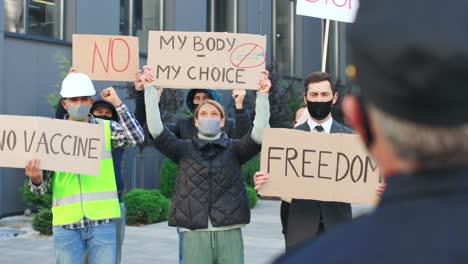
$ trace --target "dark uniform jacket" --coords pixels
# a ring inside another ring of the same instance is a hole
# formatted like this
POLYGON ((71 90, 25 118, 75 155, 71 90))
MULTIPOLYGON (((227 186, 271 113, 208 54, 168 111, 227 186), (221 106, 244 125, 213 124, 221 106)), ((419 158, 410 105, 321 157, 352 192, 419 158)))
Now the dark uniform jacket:
POLYGON ((387 187, 376 210, 369 215, 360 217, 348 223, 338 226, 326 234, 308 242, 301 248, 280 259, 275 263, 309 263, 313 262, 322 264, 333 263, 385 264, 406 263, 413 264, 468 263, 468 168, 457 168, 457 169, 421 172, 413 175, 395 175, 387 179, 387 187))

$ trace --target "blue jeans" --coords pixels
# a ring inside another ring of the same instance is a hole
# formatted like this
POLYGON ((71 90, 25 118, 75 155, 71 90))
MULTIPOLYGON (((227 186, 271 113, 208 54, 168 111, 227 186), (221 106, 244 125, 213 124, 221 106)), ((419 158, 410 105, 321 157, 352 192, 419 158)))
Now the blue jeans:
POLYGON ((106 263, 111 264, 115 264, 116 258, 116 240, 115 223, 112 222, 108 224, 104 224, 86 228, 76 229, 68 229, 58 226, 53 227, 54 248, 56 261, 57 264, 82 264, 85 250, 88 250, 88 263, 91 264, 106 263))
POLYGON ((118 218, 113 221, 115 221, 116 233, 116 263, 119 264, 121 263, 122 247, 125 234, 126 218, 126 208, 124 202, 120 203, 121 214, 121 218, 118 218))

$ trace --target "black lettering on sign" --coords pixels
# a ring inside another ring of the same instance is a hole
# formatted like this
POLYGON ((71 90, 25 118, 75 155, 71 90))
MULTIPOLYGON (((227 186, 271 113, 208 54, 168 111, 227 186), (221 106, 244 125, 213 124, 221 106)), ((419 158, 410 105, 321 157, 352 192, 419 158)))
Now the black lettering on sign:
POLYGON ((165 48, 164 45, 167 46, 172 47, 170 48, 175 49, 175 45, 174 36, 168 37, 170 38, 166 41, 165 37, 163 36, 161 36, 160 39, 160 49, 164 49, 165 48))
POLYGON ((87 155, 89 159, 98 159, 98 157, 92 156, 91 155, 92 150, 96 150, 97 148, 94 144, 96 141, 97 143, 95 144, 100 144, 100 142, 98 138, 90 138, 89 140, 89 144, 88 155, 87 155))
POLYGON ((72 156, 76 156, 77 144, 77 136, 74 136, 73 147, 73 152, 72 156))
POLYGON ((81 156, 85 157, 87 152, 88 143, 88 139, 83 140, 83 138, 79 137, 78 140, 78 151, 77 156, 81 156))
POLYGON ((179 50, 182 50, 187 40, 187 36, 183 36, 182 38, 182 36, 178 36, 178 41, 179 39, 180 46, 179 50))
POLYGON ((61 141, 61 149, 62 153, 66 155, 70 155, 70 152, 65 151, 64 144, 64 143, 66 139, 70 139, 73 137, 69 135, 66 135, 61 141))
POLYGON ((228 52, 230 52, 233 48, 235 44, 236 40, 235 38, 230 39, 228 38, 225 40, 227 41, 229 45, 229 49, 228 52))
POLYGON ((36 152, 36 153, 39 152, 39 149, 41 145, 43 145, 45 149, 45 153, 48 154, 49 154, 48 143, 47 139, 46 134, 44 131, 41 136, 37 145, 36 152))
POLYGON ((202 80, 206 80, 207 82, 209 75, 209 67, 206 67, 204 71, 203 68, 200 68, 200 75, 199 79, 202 80), (204 76, 206 77, 203 77, 204 76), (204 78, 206 79, 203 79, 204 78))
MULTIPOLYGON (((272 157, 271 153, 273 149, 274 150, 284 150, 284 148, 280 147, 269 147, 268 150, 267 167, 267 173, 271 172, 270 171, 270 160, 281 160, 281 157, 272 157)), ((287 176, 286 173, 285 176, 287 176)))
POLYGON ((60 152, 55 150, 54 147, 54 140, 56 136, 58 136, 62 137, 62 134, 60 133, 57 133, 53 134, 50 140, 50 148, 52 153, 55 154, 59 154, 60 152))
POLYGON ((212 51, 220 51, 224 50, 227 45, 230 49, 226 52, 230 52, 233 48, 235 44, 236 40, 237 39, 231 38, 233 39, 225 38, 217 38, 209 37, 204 40, 202 37, 198 36, 194 36, 193 39, 193 50, 196 51, 201 51, 205 50, 212 51))
POLYGON ((333 179, 330 177, 322 177, 320 172, 321 170, 322 165, 323 167, 327 167, 329 165, 326 163, 322 163, 322 154, 330 154, 333 152, 327 151, 319 151, 319 156, 318 173, 318 178, 327 179, 333 179))
POLYGON ((202 38, 198 36, 194 36, 194 48, 193 46, 194 51, 202 51, 204 48, 204 46, 201 41, 202 39, 202 38))
POLYGON ((217 68, 216 67, 212 69, 211 73, 211 77, 213 81, 218 81, 220 79, 221 75, 221 71, 217 68))
POLYGON ((33 132, 32 135, 31 139, 28 141, 27 131, 24 131, 24 136, 25 148, 25 152, 30 152, 32 145, 33 142, 36 134, 36 131, 33 132))
POLYGON ((209 37, 206 41, 206 47, 209 51, 213 51, 216 47, 216 41, 215 39, 210 37, 210 39, 209 37))
POLYGON ((3 151, 5 146, 6 145, 10 151, 13 151, 15 149, 17 141, 17 139, 15 131, 11 130, 7 133, 8 132, 4 130, 2 133, 2 137, 0 141, 0 150, 3 151))
POLYGON ((366 160, 365 164, 366 162, 364 177, 364 183, 368 182, 367 181, 368 172, 369 172, 368 168, 370 167, 373 173, 374 172, 377 170, 377 164, 373 165, 372 160, 369 156, 366 156, 366 160))
POLYGON ((170 75, 171 67, 169 66, 164 67, 164 68, 159 65, 158 65, 156 69, 156 79, 160 79, 161 78, 160 75, 161 75, 167 71, 166 78, 167 79, 171 78, 170 77, 170 75))
POLYGON ((314 178, 314 176, 312 175, 307 175, 305 172, 305 165, 307 164, 311 164, 311 162, 310 161, 306 161, 306 153, 310 152, 311 153, 315 153, 315 150, 303 149, 302 155, 303 159, 302 166, 302 177, 309 177, 314 178))
POLYGON ((286 151, 285 168, 285 175, 288 175, 288 163, 290 164, 294 171, 297 177, 299 177, 299 174, 298 174, 296 169, 291 161, 297 158, 298 154, 297 150, 296 150, 293 148, 287 148, 286 151), (290 156, 289 154, 291 150, 294 153, 293 156, 290 156))
POLYGON ((236 83, 239 84, 245 84, 245 81, 241 81, 242 76, 243 77, 240 73, 245 71, 245 69, 236 69, 236 83))
POLYGON ((343 180, 347 175, 349 171, 350 164, 348 159, 344 153, 338 152, 337 155, 337 159, 336 176, 336 182, 343 180), (343 160, 343 158, 346 162, 346 169, 344 173, 340 178, 339 174, 340 164, 340 160, 343 160))
POLYGON ((169 65, 165 67, 158 65, 156 69, 156 79, 164 78, 167 79, 171 79, 173 80, 177 78, 180 72, 181 66, 173 67, 175 66, 169 66, 169 65), (165 74, 165 78, 164 76, 163 74, 165 74))
POLYGON ((191 74, 192 70, 196 69, 195 68, 195 66, 191 66, 187 71, 187 75, 189 79, 193 80, 197 79, 195 78, 197 77, 191 74))
POLYGON ((359 156, 355 156, 352 161, 351 164, 351 169, 350 173, 352 181, 355 183, 359 181, 362 176, 363 170, 363 164, 362 160, 359 156), (359 161, 359 174, 356 178, 354 174, 356 161, 359 161))

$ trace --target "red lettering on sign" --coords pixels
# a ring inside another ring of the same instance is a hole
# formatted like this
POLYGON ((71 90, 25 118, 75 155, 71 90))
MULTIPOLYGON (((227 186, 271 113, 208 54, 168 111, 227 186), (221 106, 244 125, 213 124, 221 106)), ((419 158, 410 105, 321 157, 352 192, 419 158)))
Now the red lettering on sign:
POLYGON ((105 63, 101 52, 96 42, 94 42, 94 47, 92 63, 92 73, 96 72, 95 71, 96 61, 96 53, 104 69, 104 70, 107 74, 109 71, 109 60, 111 60, 112 69, 116 72, 123 72, 128 69, 130 61, 130 47, 126 40, 121 38, 114 38, 116 39, 109 38, 107 53, 106 61, 105 63), (114 62, 115 48, 115 43, 119 41, 123 43, 127 48, 126 57, 127 59, 124 67, 120 69, 117 68, 114 62))
MULTIPOLYGON (((346 4, 348 4, 348 9, 352 10, 352 0, 342 0, 344 2, 340 4, 339 2, 340 0, 332 0, 332 1, 335 6, 340 8, 345 7, 346 4)), ((322 0, 320 0, 306 0, 304 1, 312 3, 316 3, 318 2, 322 0)), ((323 0, 322 1, 326 2, 325 3, 325 5, 328 5, 329 0, 323 0)))

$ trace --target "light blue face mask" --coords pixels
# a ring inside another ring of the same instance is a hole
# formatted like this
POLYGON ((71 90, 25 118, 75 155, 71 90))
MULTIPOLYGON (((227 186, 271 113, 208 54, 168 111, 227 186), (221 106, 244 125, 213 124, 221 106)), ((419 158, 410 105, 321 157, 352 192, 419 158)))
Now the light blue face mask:
POLYGON ((90 112, 91 106, 90 104, 82 105, 84 104, 71 105, 67 104, 67 111, 72 120, 78 121, 82 121, 83 120, 87 117, 90 112))
POLYGON ((203 135, 210 137, 212 137, 216 135, 221 131, 220 124, 221 120, 217 119, 207 118, 203 118, 205 119, 198 119, 198 131, 203 135))

